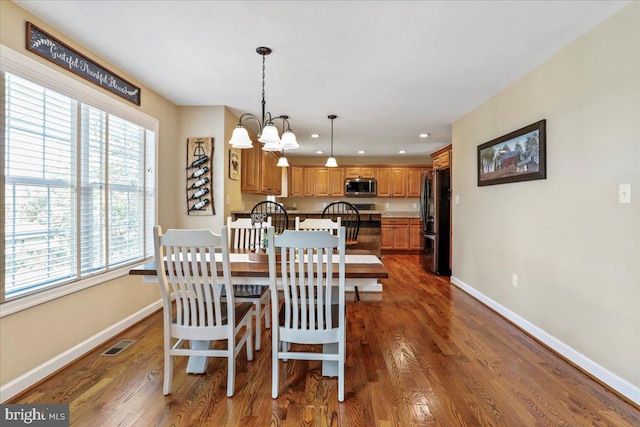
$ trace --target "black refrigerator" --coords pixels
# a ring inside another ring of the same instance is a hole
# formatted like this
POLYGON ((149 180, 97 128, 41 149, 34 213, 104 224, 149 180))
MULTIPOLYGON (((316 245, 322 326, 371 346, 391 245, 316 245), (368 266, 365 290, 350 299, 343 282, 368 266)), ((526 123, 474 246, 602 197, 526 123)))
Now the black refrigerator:
POLYGON ((450 169, 442 169, 426 172, 423 176, 420 200, 420 216, 423 228, 422 235, 425 244, 421 262, 424 268, 437 275, 450 275, 449 261, 450 247, 450 201, 451 197, 450 184, 450 169))

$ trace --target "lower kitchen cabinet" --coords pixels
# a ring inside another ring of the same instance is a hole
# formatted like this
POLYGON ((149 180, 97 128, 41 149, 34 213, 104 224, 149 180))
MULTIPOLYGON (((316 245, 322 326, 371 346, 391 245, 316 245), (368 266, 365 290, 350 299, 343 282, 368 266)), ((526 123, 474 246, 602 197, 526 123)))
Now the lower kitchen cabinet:
POLYGON ((408 250, 410 247, 409 218, 382 218, 381 225, 381 249, 398 250, 408 250))
POLYGON ((420 251, 424 249, 424 242, 421 234, 422 228, 421 223, 419 218, 382 218, 381 223, 381 249, 392 251, 420 251))

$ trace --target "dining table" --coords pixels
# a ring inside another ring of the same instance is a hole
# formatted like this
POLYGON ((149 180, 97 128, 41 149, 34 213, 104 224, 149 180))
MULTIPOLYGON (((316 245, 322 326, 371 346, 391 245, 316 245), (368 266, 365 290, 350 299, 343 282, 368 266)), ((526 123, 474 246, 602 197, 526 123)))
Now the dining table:
MULTIPOLYGON (((381 280, 388 279, 389 275, 384 265, 377 256, 368 254, 345 254, 345 292, 352 292, 383 292, 383 287, 381 280)), ((229 254, 231 275, 233 284, 254 285, 270 285, 269 262, 253 261, 247 251, 237 251, 229 254)), ((132 276, 141 276, 144 283, 159 283, 156 260, 131 268, 128 274, 132 276)), ((205 373, 207 357, 200 356, 191 356, 187 365, 187 373, 205 373)), ((336 376, 338 368, 335 361, 323 361, 322 372, 324 376, 336 376)), ((191 348, 198 349, 204 349, 209 347, 209 341, 191 341, 191 348)), ((331 345, 323 345, 323 352, 333 352, 338 350, 331 345)), ((338 286, 338 269, 333 270, 333 285, 338 286)), ((218 276, 222 276, 221 266, 218 262, 218 276)), ((222 257, 217 253, 216 258, 222 257)))

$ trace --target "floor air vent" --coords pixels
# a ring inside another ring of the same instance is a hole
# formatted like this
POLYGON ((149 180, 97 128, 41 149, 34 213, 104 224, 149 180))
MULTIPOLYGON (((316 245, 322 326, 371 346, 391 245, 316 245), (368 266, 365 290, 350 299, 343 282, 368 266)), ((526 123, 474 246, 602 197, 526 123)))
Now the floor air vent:
POLYGON ((101 354, 103 356, 115 356, 135 342, 135 340, 122 340, 101 354))

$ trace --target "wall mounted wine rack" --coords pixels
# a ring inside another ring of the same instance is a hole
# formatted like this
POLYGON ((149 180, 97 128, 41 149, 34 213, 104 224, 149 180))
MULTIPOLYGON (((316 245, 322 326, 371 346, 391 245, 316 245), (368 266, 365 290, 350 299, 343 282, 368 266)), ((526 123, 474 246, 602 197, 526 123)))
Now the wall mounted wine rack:
POLYGON ((215 214, 213 195, 212 178, 212 160, 214 145, 214 138, 210 137, 205 137, 201 138, 187 138, 186 192, 187 202, 187 211, 188 215, 202 216, 215 214))

